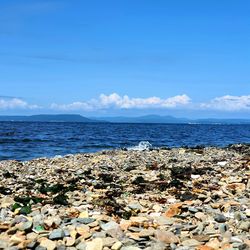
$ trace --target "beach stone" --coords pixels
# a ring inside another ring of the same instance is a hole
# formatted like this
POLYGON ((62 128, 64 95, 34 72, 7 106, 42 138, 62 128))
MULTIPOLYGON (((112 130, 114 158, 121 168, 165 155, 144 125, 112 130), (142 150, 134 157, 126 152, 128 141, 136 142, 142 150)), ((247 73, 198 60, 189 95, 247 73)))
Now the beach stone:
POLYGON ((133 227, 129 227, 129 231, 136 232, 140 232, 141 230, 141 228, 134 226, 136 227, 131 226, 133 227))
MULTIPOLYGON (((151 246, 147 249, 149 250, 166 250, 166 244, 162 242, 156 241, 157 242, 152 242, 151 246)), ((170 245, 173 244, 172 242, 170 245)))
MULTIPOLYGON (((44 225, 48 227, 52 227, 52 226, 54 222, 54 218, 50 217, 50 218, 45 219, 43 222, 44 225)), ((36 221, 40 222, 38 223, 40 224, 42 216, 41 218, 41 215, 36 215, 39 217, 35 219, 37 220, 36 221)))
POLYGON ((222 214, 216 214, 214 218, 215 221, 219 223, 223 223, 227 221, 227 218, 222 214))
POLYGON ((231 238, 231 242, 235 242, 242 243, 243 241, 238 237, 234 236, 232 237, 231 238))
POLYGON ((32 232, 30 234, 29 232, 26 236, 27 240, 31 240, 32 241, 37 239, 38 237, 38 235, 36 233, 32 232))
POLYGON ((39 226, 44 224, 44 222, 43 218, 44 218, 42 214, 37 214, 32 218, 33 220, 33 225, 34 227, 39 226))
POLYGON ((189 207, 188 210, 188 211, 192 213, 196 213, 200 211, 198 209, 193 207, 189 207))
POLYGON ((31 221, 24 222, 17 225, 16 226, 18 230, 22 231, 26 231, 31 229, 33 224, 34 223, 30 220, 31 221))
POLYGON ((130 216, 130 221, 136 223, 141 224, 149 220, 148 219, 148 218, 140 216, 132 216, 131 218, 130 216))
POLYGON ((102 229, 102 230, 106 231, 110 230, 117 229, 119 228, 119 224, 115 223, 117 222, 111 221, 105 224, 103 224, 101 223, 100 225, 102 229))
POLYGON ((249 217, 250 217, 250 209, 246 209, 245 212, 246 216, 249 217))
POLYGON ((102 231, 98 232, 94 232, 92 235, 93 238, 103 238, 107 237, 107 232, 105 231, 102 231))
POLYGON ((122 250, 141 250, 141 248, 134 246, 125 246, 120 249, 122 250))
POLYGON ((2 208, 6 208, 14 204, 15 202, 13 198, 7 196, 3 198, 0 200, 0 205, 2 208))
POLYGON ((124 234, 120 228, 119 227, 116 229, 111 229, 106 231, 107 235, 112 236, 110 237, 118 239, 120 240, 124 235, 124 234))
POLYGON ((155 234, 155 235, 157 239, 158 240, 167 244, 176 243, 180 242, 179 241, 179 238, 171 232, 161 230, 157 230, 155 234))
POLYGON ((200 212, 196 212, 198 213, 195 213, 195 217, 198 219, 202 221, 206 220, 206 216, 207 217, 204 213, 200 212))
POLYGON ((140 230, 139 233, 139 237, 143 237, 144 238, 145 237, 149 237, 154 235, 155 231, 154 229, 142 229, 144 230, 140 230))
POLYGON ((103 248, 103 242, 101 238, 96 238, 91 241, 89 242, 86 242, 86 250, 102 250, 103 248))
POLYGON ((47 250, 47 248, 39 245, 39 246, 36 247, 35 250, 47 250))
POLYGON ((201 245, 197 247, 197 250, 214 250, 214 248, 204 245, 201 245))
POLYGON ((208 242, 210 238, 208 235, 193 235, 193 239, 194 239, 200 242, 208 242))
POLYGON ((87 225, 80 225, 76 227, 76 232, 80 235, 86 235, 84 234, 89 233, 90 229, 87 225))
POLYGON ((243 232, 244 231, 248 232, 250 229, 250 221, 244 221, 240 223, 239 230, 240 228, 243 232))
POLYGON ((224 223, 220 225, 219 228, 221 234, 224 234, 228 229, 228 228, 227 224, 224 224, 224 223))
POLYGON ((112 247, 117 240, 113 238, 109 237, 105 237, 107 238, 102 238, 103 246, 104 247, 112 247))
POLYGON ((140 211, 144 208, 139 204, 141 203, 138 202, 133 202, 129 204, 128 203, 128 207, 133 210, 135 210, 138 211, 136 210, 140 211))
POLYGON ((165 225, 171 225, 175 222, 174 221, 172 218, 168 218, 164 216, 161 216, 157 217, 153 217, 157 224, 162 225, 160 226, 165 225))
POLYGON ((56 243, 53 241, 48 239, 44 239, 40 242, 40 246, 46 248, 48 250, 52 250, 56 249, 56 243))
POLYGON ((29 241, 29 243, 25 246, 29 249, 34 249, 37 244, 37 242, 35 241, 29 241))
POLYGON ((181 213, 181 209, 182 205, 181 203, 177 203, 172 205, 171 205, 167 211, 165 212, 165 216, 169 218, 171 218, 181 213))
POLYGON ((85 218, 77 218, 77 222, 84 224, 87 224, 85 225, 90 224, 94 222, 95 222, 96 219, 94 218, 87 217, 85 218))
POLYGON ((60 244, 58 245, 57 246, 56 250, 66 250, 66 246, 61 244, 60 246, 60 244))
POLYGON ((161 206, 157 204, 155 204, 152 209, 157 213, 162 211, 162 206, 161 206))
POLYGON ((120 222, 119 227, 120 225, 120 227, 123 231, 127 231, 128 229, 132 224, 132 222, 131 221, 122 219, 120 222))
POLYGON ((8 245, 10 245, 7 243, 9 242, 0 238, 0 249, 8 249, 8 245))
POLYGON ((216 249, 220 247, 220 243, 218 239, 216 238, 217 239, 213 239, 207 243, 206 242, 206 246, 207 246, 213 249, 216 249))
POLYGON ((219 162, 216 164, 220 166, 223 167, 229 162, 225 161, 220 161, 222 162, 219 162))
POLYGON ((63 230, 61 229, 56 229, 52 231, 49 235, 49 239, 51 240, 55 240, 62 239, 65 235, 63 230))
POLYGON ((201 244, 200 243, 200 242, 194 239, 190 239, 182 241, 182 243, 180 243, 184 246, 191 247, 196 247, 201 244))
POLYGON ((75 238, 71 237, 67 237, 65 238, 66 242, 66 244, 65 242, 66 246, 70 247, 68 246, 73 246, 75 243, 75 238))
POLYGON ((120 250, 122 246, 122 242, 118 241, 112 245, 111 249, 114 250, 120 250))
POLYGON ((79 214, 79 216, 77 217, 82 218, 89 218, 89 214, 87 210, 83 211, 79 214))
POLYGON ((13 234, 10 238, 10 242, 16 244, 23 243, 21 242, 25 241, 25 236, 24 235, 16 234, 14 236, 13 234))
POLYGON ((87 246, 86 242, 80 242, 76 247, 77 250, 86 250, 87 246))

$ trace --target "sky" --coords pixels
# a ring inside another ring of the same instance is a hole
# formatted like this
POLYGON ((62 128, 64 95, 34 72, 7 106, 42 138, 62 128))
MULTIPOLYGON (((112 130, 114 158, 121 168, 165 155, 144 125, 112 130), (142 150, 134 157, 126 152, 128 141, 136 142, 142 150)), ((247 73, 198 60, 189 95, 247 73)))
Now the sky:
POLYGON ((71 113, 89 116, 133 116, 150 114, 173 115, 178 117, 201 118, 207 117, 250 118, 250 0, 244 0, 177 0, 173 1, 165 0, 93 0, 89 1, 75 0, 0 0, 0 115, 25 115, 47 113, 71 113))

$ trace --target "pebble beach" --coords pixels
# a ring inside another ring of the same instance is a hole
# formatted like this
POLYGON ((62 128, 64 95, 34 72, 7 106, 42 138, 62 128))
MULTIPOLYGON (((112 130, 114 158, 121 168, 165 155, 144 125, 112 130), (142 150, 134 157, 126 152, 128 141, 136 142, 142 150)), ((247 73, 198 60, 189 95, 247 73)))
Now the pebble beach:
POLYGON ((167 148, 138 151, 118 150, 106 151, 90 154, 79 154, 50 158, 41 158, 23 162, 14 160, 0 161, 0 249, 73 250, 138 250, 142 249, 153 250, 175 249, 179 250, 250 249, 250 146, 238 144, 222 148, 211 147, 183 148, 167 148))

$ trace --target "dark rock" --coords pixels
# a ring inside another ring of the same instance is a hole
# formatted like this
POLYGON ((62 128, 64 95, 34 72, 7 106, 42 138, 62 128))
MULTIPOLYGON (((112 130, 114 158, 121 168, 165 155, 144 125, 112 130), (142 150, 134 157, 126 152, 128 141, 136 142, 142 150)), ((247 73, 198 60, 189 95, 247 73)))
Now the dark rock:
POLYGON ((227 219, 223 214, 217 214, 216 216, 215 214, 214 220, 219 223, 224 223, 228 220, 227 219))

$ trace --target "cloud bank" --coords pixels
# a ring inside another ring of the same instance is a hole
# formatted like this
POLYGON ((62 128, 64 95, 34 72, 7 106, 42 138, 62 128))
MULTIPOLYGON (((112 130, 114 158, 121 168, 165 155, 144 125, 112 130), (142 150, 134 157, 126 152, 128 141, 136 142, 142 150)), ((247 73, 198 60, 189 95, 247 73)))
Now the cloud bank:
POLYGON ((98 98, 85 101, 80 101, 64 104, 53 103, 47 106, 42 107, 38 105, 29 103, 21 98, 15 97, 0 96, 0 110, 33 110, 37 109, 44 110, 72 112, 75 111, 85 111, 89 112, 93 111, 114 109, 118 110, 141 109, 173 109, 177 108, 185 110, 185 109, 222 111, 230 112, 245 111, 250 111, 250 95, 237 96, 227 95, 215 98, 205 103, 194 103, 188 95, 184 94, 170 97, 163 99, 155 96, 146 98, 133 98, 126 95, 122 96, 116 93, 113 93, 109 95, 101 94, 98 98))
POLYGON ((13 109, 36 109, 40 107, 37 105, 33 105, 29 104, 25 101, 19 98, 11 97, 0 97, 0 109, 4 110, 13 109))
POLYGON ((246 110, 250 110, 250 95, 241 96, 237 96, 225 95, 226 96, 218 97, 217 97, 211 100, 211 101, 207 103, 203 103, 199 106, 203 109, 209 109, 227 111, 235 111, 246 110))
POLYGON ((180 106, 184 106, 190 103, 191 99, 185 94, 167 98, 168 99, 162 99, 158 97, 140 98, 131 98, 127 95, 121 96, 116 93, 113 93, 109 95, 101 94, 98 99, 93 99, 89 101, 85 102, 74 102, 70 104, 52 104, 50 108, 57 110, 63 110, 67 111, 76 110, 84 110, 89 111, 94 110, 114 108, 119 109, 134 109, 157 108, 174 108, 180 106))

